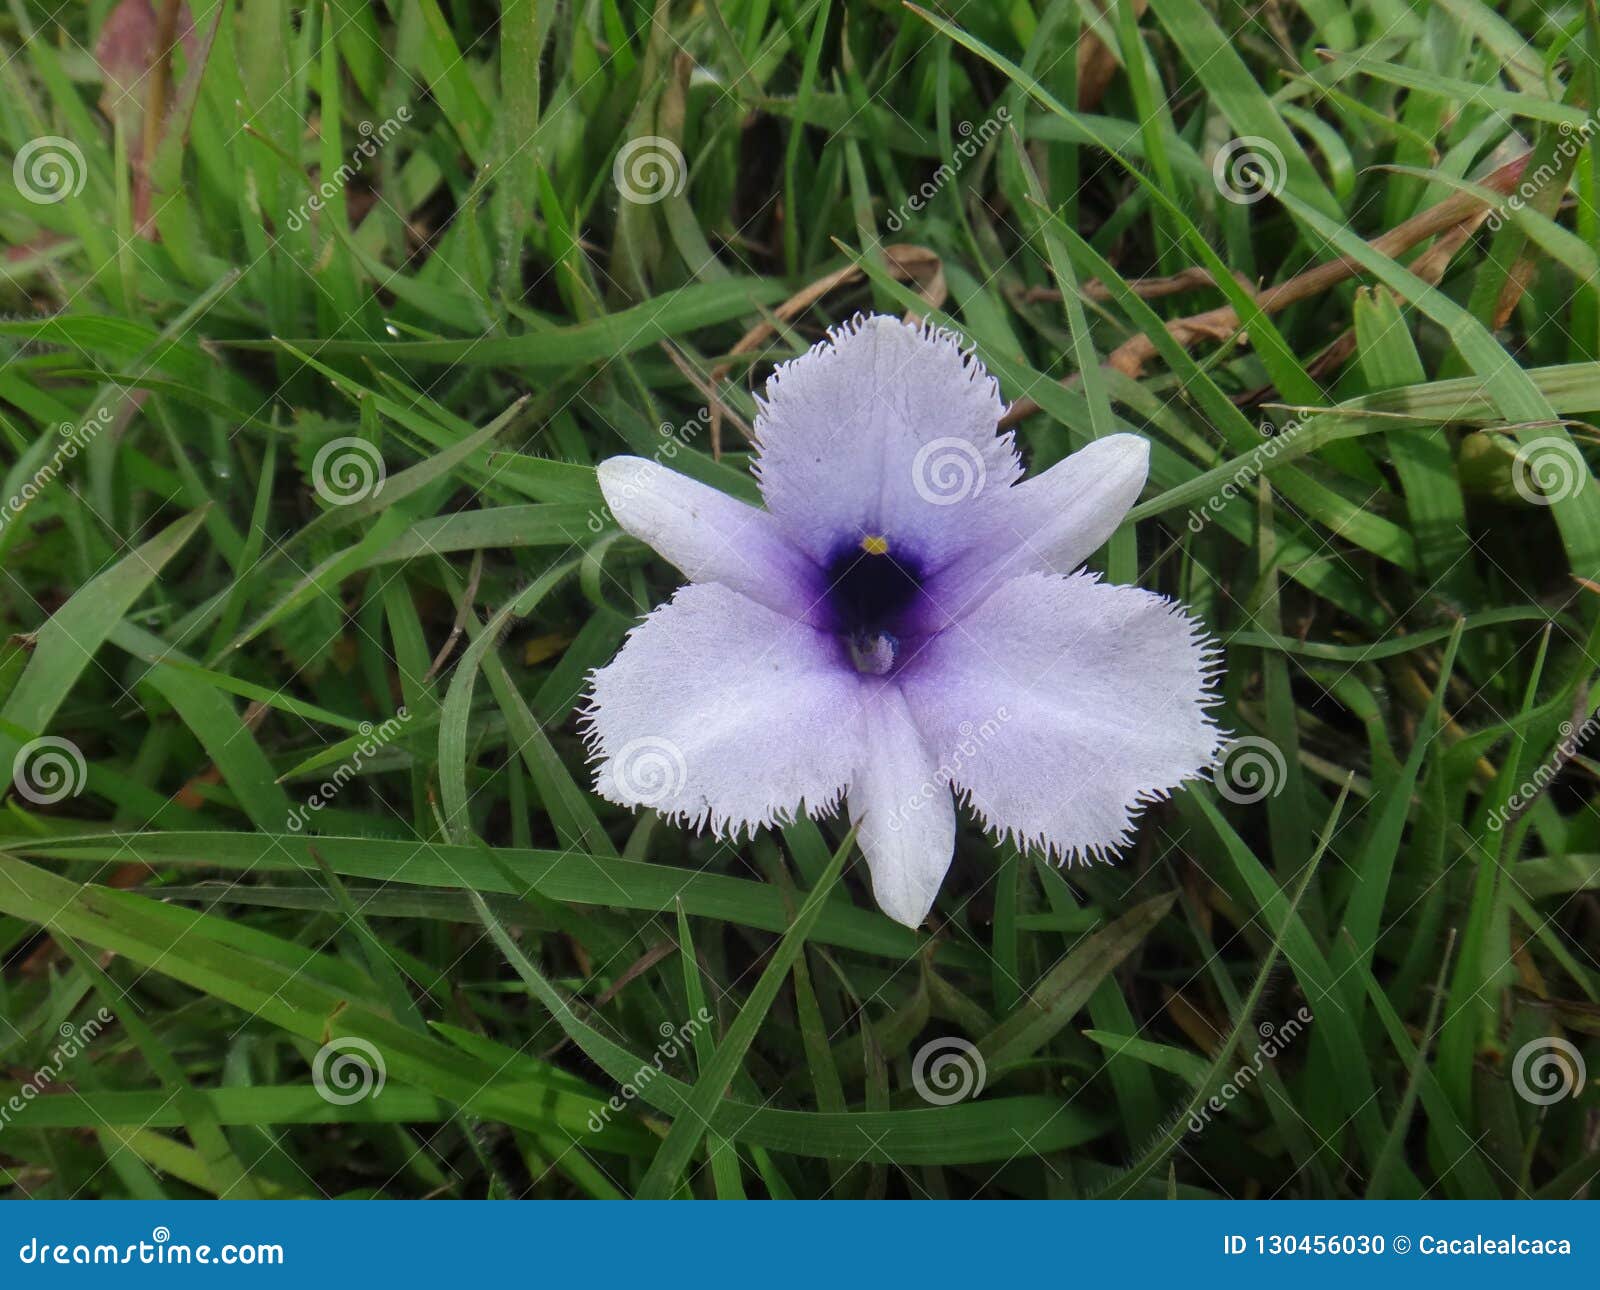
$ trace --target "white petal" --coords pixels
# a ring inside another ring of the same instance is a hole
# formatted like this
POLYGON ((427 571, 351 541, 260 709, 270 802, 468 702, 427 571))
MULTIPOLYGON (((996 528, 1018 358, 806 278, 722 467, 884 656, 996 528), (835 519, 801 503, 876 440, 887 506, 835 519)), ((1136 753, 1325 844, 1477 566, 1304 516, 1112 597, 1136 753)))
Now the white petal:
POLYGON ((693 582, 719 583, 791 617, 805 617, 812 605, 817 573, 802 554, 785 537, 771 515, 653 461, 633 456, 618 456, 601 463, 596 472, 604 498, 622 529, 651 546, 693 582))
POLYGON ((929 643, 899 678, 912 712, 955 783, 991 828, 1066 859, 1097 858, 1126 844, 1138 809, 1213 765, 1222 734, 1208 716, 1215 648, 1174 602, 1138 588, 1101 584, 1085 572, 1066 577, 1034 573, 1006 582, 967 618, 929 643))
POLYGON ((615 659, 592 676, 592 698, 585 716, 586 731, 597 759, 596 790, 607 799, 631 807, 647 806, 696 828, 707 825, 720 836, 792 819, 801 809, 826 811, 838 800, 852 769, 853 751, 843 735, 859 710, 863 684, 841 659, 838 640, 776 613, 718 584, 691 584, 633 631, 615 659))
POLYGON ((1005 505, 1005 493, 1022 472, 1009 434, 996 433, 1003 407, 995 381, 947 334, 907 325, 889 316, 856 318, 801 357, 780 366, 769 381, 755 426, 759 447, 756 469, 767 505, 793 539, 818 563, 825 566, 841 544, 852 545, 865 535, 886 535, 891 550, 904 549, 930 570, 950 563, 1005 505))
POLYGON ((988 538, 939 577, 937 593, 942 609, 955 618, 974 607, 1007 580, 1029 572, 1071 573, 1108 540, 1139 497, 1148 473, 1149 443, 1141 436, 1123 433, 1097 439, 1043 473, 1009 489, 1009 502, 988 538))
POLYGON ((948 782, 939 778, 938 764, 918 731, 900 689, 885 684, 870 698, 858 721, 860 757, 848 791, 849 814, 869 866, 875 898, 886 915, 911 928, 921 924, 929 912, 953 857, 955 834, 954 800, 948 782))

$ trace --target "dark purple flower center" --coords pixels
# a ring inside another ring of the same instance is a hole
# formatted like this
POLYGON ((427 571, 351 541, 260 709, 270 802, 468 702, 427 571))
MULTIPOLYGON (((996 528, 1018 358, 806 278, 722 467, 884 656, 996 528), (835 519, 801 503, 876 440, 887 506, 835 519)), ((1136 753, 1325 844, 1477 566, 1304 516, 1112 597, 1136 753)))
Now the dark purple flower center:
POLYGON ((907 638, 921 634, 918 611, 922 597, 922 565, 912 554, 892 549, 888 538, 870 534, 856 541, 840 544, 825 569, 825 594, 833 629, 841 639, 852 666, 859 672, 881 676, 890 672, 902 656, 907 638))

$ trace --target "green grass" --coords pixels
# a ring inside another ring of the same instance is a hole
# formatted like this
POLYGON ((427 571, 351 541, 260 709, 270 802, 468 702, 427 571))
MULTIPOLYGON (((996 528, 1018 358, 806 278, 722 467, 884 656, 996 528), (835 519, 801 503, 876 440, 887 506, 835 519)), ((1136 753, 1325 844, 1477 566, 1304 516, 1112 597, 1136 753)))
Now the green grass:
POLYGON ((194 34, 165 60, 139 6, 94 2, 0 14, 0 236, 0 766, 13 775, 0 809, 0 1190, 10 1196, 1524 1197, 1585 1195, 1600 1167, 1600 817, 1590 723, 1600 702, 1600 491, 1590 473, 1600 386, 1600 23, 1591 5, 1157 0, 1140 4, 705 0, 701 3, 193 0, 194 34), (1242 740, 1218 777, 1150 810, 1119 865, 1060 871, 963 827, 930 927, 913 933, 880 915, 842 819, 807 821, 730 846, 596 798, 575 721, 585 677, 676 584, 672 569, 614 528, 594 482, 596 461, 641 452, 749 500, 746 432, 769 370, 859 309, 918 313, 960 329, 1000 380, 1033 472, 1100 434, 1133 429, 1153 440, 1150 485, 1095 567, 1187 601, 1227 646, 1222 719, 1242 740), (1267 192, 1226 193, 1238 149, 1265 159, 1267 192), (123 28, 109 88, 95 52, 113 8, 123 28))

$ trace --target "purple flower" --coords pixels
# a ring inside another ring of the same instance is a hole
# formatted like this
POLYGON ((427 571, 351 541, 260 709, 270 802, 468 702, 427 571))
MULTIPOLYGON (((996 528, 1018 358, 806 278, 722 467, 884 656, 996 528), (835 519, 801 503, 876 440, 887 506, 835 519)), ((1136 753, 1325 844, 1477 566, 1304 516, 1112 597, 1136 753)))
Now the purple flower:
POLYGON ((1209 717, 1216 649, 1176 603, 1142 589, 1104 584, 1077 567, 1111 535, 1139 495, 1147 474, 1148 442, 1130 433, 1103 437, 1027 482, 1010 434, 996 434, 1003 408, 996 383, 952 336, 880 316, 858 318, 773 374, 757 418, 757 475, 767 508, 757 509, 643 458, 615 457, 599 466, 599 484, 619 524, 679 568, 690 582, 634 630, 613 662, 596 672, 585 720, 602 796, 728 836, 847 804, 882 910, 913 928, 927 916, 954 853, 958 794, 992 830, 1069 862, 1103 858, 1128 843, 1137 810, 1213 765, 1222 733, 1209 717))

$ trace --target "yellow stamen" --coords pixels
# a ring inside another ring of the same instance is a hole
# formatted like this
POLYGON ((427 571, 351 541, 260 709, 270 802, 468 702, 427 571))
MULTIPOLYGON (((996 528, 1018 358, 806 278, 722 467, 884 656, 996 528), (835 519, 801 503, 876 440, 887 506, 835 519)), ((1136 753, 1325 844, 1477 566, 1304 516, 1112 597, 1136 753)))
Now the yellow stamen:
POLYGON ((866 554, 878 556, 887 554, 889 550, 889 544, 887 538, 881 535, 874 535, 870 534, 862 537, 860 547, 866 554))

